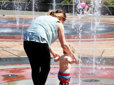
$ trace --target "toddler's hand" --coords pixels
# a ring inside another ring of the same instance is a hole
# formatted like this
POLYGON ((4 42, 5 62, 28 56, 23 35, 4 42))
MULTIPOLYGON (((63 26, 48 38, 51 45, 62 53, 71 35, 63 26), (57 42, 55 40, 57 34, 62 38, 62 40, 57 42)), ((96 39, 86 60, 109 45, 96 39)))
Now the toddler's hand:
POLYGON ((77 56, 75 60, 76 62, 76 64, 82 63, 81 58, 80 60, 77 56))
POLYGON ((60 56, 57 54, 55 54, 54 57, 54 61, 57 62, 58 61, 60 56))

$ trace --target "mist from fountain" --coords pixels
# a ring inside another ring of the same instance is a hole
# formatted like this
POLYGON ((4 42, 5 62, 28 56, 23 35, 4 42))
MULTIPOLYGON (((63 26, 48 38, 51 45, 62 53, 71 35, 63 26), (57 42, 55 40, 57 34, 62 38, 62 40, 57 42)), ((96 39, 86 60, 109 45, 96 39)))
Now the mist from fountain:
MULTIPOLYGON (((93 65, 92 67, 93 69, 91 73, 87 73, 90 75, 94 75, 97 74, 95 70, 96 66, 96 61, 97 63, 96 58, 96 49, 97 51, 96 44, 96 37, 97 29, 95 29, 99 26, 100 20, 99 21, 100 13, 100 9, 99 11, 100 4, 100 0, 99 1, 99 2, 98 4, 98 0, 91 0, 92 8, 92 13, 90 17, 91 17, 91 21, 90 23, 92 24, 89 24, 91 28, 89 32, 93 32, 92 36, 93 35, 94 42, 93 45, 93 49, 90 49, 93 51, 92 62, 93 60, 93 65)), ((81 13, 76 16, 78 16, 78 20, 76 24, 75 17, 75 6, 74 1, 76 0, 73 0, 73 14, 72 29, 76 29, 74 30, 77 31, 79 37, 78 48, 78 53, 80 58, 82 58, 82 52, 81 54, 82 44, 82 38, 83 26, 84 26, 81 20, 82 16, 82 15, 81 13)), ((15 12, 16 20, 17 28, 19 28, 20 21, 21 21, 19 17, 20 17, 20 10, 23 8, 21 8, 19 3, 14 2, 15 12)), ((82 84, 81 77, 82 73, 80 72, 82 71, 81 67, 82 67, 81 63, 79 63, 78 70, 79 70, 78 81, 78 85, 81 85, 82 84)), ((32 16, 34 20, 35 4, 35 0, 32 0, 33 5, 32 6, 32 16)), ((23 25, 27 23, 24 22, 26 22, 24 18, 22 22, 23 25)), ((9 31, 13 32, 11 31, 14 30, 12 31, 17 31, 19 30, 15 30, 14 29, 10 30, 9 31)), ((54 7, 52 8, 56 8, 56 3, 55 1, 55 5, 53 5, 54 7)), ((22 36, 23 34, 23 29, 21 29, 22 31, 22 36)), ((104 51, 103 51, 101 55, 102 57, 102 55, 104 51)), ((101 61, 100 59, 98 63, 101 61)), ((26 7, 25 10, 23 11, 26 11, 26 7)), ((104 63, 106 62, 104 61, 103 61, 104 63)), ((25 29, 24 26, 23 28, 25 29)), ((6 31, 5 29, 4 31, 6 31)), ((23 39, 22 37, 21 39, 23 39)))
POLYGON ((34 17, 35 13, 34 15, 35 9, 35 0, 32 0, 32 17, 34 21, 34 17))
POLYGON ((19 1, 19 2, 15 1, 13 1, 13 3, 15 10, 15 15, 16 19, 17 29, 19 29, 19 26, 20 22, 19 24, 20 18, 19 20, 20 14, 20 10, 22 9, 20 5, 20 4, 20 0, 19 1))
POLYGON ((102 5, 103 9, 105 6, 106 9, 104 10, 108 9, 107 10, 111 16, 112 14, 110 10, 106 5, 102 5))
POLYGON ((53 0, 53 10, 56 10, 56 0, 53 0))
MULTIPOLYGON (((93 34, 94 43, 93 44, 93 57, 92 55, 93 59, 93 64, 92 68, 93 66, 93 71, 89 74, 95 75, 93 74, 97 74, 95 73, 96 63, 96 59, 95 61, 96 57, 96 29, 99 25, 100 21, 99 19, 100 15, 100 10, 99 9, 101 5, 101 0, 91 0, 92 10, 91 21, 91 25, 90 23, 91 27, 91 31, 92 29, 94 33, 93 34)), ((78 30, 79 36, 78 49, 78 53, 80 60, 82 58, 81 49, 81 45, 82 35, 82 31, 83 29, 82 28, 83 24, 81 23, 82 13, 82 12, 76 16, 78 16, 78 26, 79 27, 75 26, 75 6, 74 5, 75 1, 73 0, 73 15, 72 24, 72 28, 76 30, 77 32, 78 30)), ((80 62, 78 67, 79 67, 78 81, 78 85, 81 85, 81 64, 80 62)), ((80 4, 80 0, 79 0, 79 4, 80 4)))
POLYGON ((100 10, 101 4, 101 0, 91 0, 92 8, 92 13, 93 11, 91 19, 92 26, 93 32, 94 30, 93 37, 94 41, 93 46, 93 75, 95 73, 96 63, 96 59, 95 61, 96 57, 96 29, 99 25, 100 21, 99 16, 100 18, 100 10))

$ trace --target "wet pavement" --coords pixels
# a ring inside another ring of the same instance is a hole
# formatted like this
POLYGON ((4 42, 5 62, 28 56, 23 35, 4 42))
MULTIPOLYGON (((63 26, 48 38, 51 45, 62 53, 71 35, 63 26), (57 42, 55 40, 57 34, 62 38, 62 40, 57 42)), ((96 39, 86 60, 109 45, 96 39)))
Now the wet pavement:
MULTIPOLYGON (((66 40, 71 44, 76 47, 77 50, 81 50, 82 57, 82 61, 83 63, 81 67, 81 72, 78 71, 80 71, 79 66, 75 65, 73 65, 71 73, 71 80, 70 85, 78 85, 79 79, 81 80, 81 85, 114 85, 114 80, 113 82, 114 76, 114 57, 113 59, 114 53, 114 45, 113 47, 114 42, 113 40, 107 41, 106 39, 101 41, 97 41, 96 46, 96 55, 94 56, 98 57, 96 59, 96 70, 93 74, 93 68, 92 64, 93 52, 94 52, 93 47, 93 42, 91 41, 83 41, 81 44, 81 45, 83 49, 80 49, 77 47, 79 43, 78 44, 78 40, 68 40, 70 39, 66 40), (81 78, 79 77, 79 73, 82 73, 80 74, 81 78)), ((25 53, 23 49, 23 44, 21 40, 18 41, 12 40, 6 42, 6 39, 5 42, 1 41, 0 44, 0 50, 1 52, 0 57, 1 55, 0 62, 0 85, 33 85, 31 78, 31 69, 28 60, 25 53)), ((58 85, 59 82, 57 78, 58 68, 58 63, 54 63, 52 58, 51 67, 51 69, 49 75, 46 85, 58 85)), ((52 45, 52 48, 61 54, 62 50, 58 41, 52 45)))
MULTIPOLYGON (((113 76, 114 68, 114 61, 113 63, 114 59, 113 58, 109 58, 105 59, 105 63, 96 63, 95 68, 93 68, 93 64, 91 63, 84 62, 90 59, 86 57, 83 57, 82 60, 82 64, 78 65, 73 64, 72 66, 71 73, 71 78, 70 85, 113 85, 114 83, 113 78, 114 80, 114 74, 113 76), (80 82, 82 84, 79 84, 79 80, 80 82)), ((0 85, 33 85, 31 78, 31 70, 30 65, 28 61, 28 58, 26 57, 11 57, 9 58, 1 58, 0 61, 0 85)), ((46 85, 58 85, 59 82, 57 78, 57 74, 59 70, 58 63, 53 61, 53 57, 51 60, 51 69, 47 80, 46 85)), ((96 60, 97 62, 97 59, 96 60)))
MULTIPOLYGON (((78 56, 82 56, 82 65, 74 65, 72 66, 71 75, 71 80, 70 85, 114 85, 114 41, 114 32, 112 31, 113 29, 114 30, 112 26, 114 26, 114 21, 113 23, 114 18, 113 16, 109 17, 111 16, 104 17, 104 16, 100 18, 102 22, 102 24, 109 25, 111 25, 111 30, 107 34, 107 31, 104 33, 97 34, 97 38, 95 41, 92 36, 84 35, 83 35, 81 40, 80 41, 79 36, 68 35, 66 36, 66 40, 75 48, 77 52, 76 53, 78 56), (91 63, 93 63, 93 57, 95 57, 95 66, 91 63)), ((24 51, 23 46, 23 37, 21 36, 17 36, 18 34, 15 36, 0 36, 0 85, 33 85, 31 78, 31 69, 29 64, 28 59, 24 51)), ((51 68, 46 85, 58 85, 59 82, 57 78, 58 68, 58 63, 53 62, 53 57, 51 60, 51 68)), ((58 52, 62 55, 62 50, 58 41, 58 39, 52 46, 53 49, 58 52)), ((4 19, 8 18, 11 19, 13 18, 14 20, 14 16, 12 16, 13 11, 9 11, 9 14, 6 14, 6 12, 1 10, 0 11, 3 11, 1 13, 5 14, 5 16, 0 15, 0 18, 4 18, 4 19)), ((13 24, 7 25, 3 25, 3 23, 0 27, 7 27, 12 26, 14 29, 17 25, 13 24)), ((70 21, 72 16, 71 14, 67 14, 69 18, 67 19, 68 23, 70 21)), ((25 17, 29 19, 33 18, 32 17, 30 13, 30 16, 28 12, 28 16, 25 17)), ((83 18, 82 21, 87 21, 89 18, 91 16, 88 16, 88 18, 83 18)), ((28 27, 28 24, 25 25, 19 25, 21 29, 21 27, 28 27)), ((18 16, 21 18, 25 18, 24 14, 20 15, 22 16, 18 16)), ((39 15, 46 14, 42 12, 43 13, 37 14, 39 15)), ((77 15, 75 19, 77 20, 77 15)), ((106 29, 110 29, 110 28, 108 28, 106 29)))
MULTIPOLYGON (((80 66, 74 65, 73 66, 71 72, 71 78, 70 85, 79 85, 78 82, 79 84, 79 80, 80 78, 80 81, 81 85, 113 85, 114 83, 113 78, 114 80, 114 75, 112 75, 114 71, 114 65, 109 65, 111 66, 105 65, 100 65, 102 66, 97 65, 95 69, 95 71, 93 71, 92 65, 82 65, 80 68, 81 68, 80 73, 81 73, 79 78, 79 67, 80 66)), ((9 65, 0 65, 0 85, 33 85, 31 78, 31 69, 29 64, 17 64, 11 65, 11 64, 9 65)), ((51 69, 47 80, 46 85, 58 85, 59 82, 57 78, 57 74, 59 69, 57 64, 55 63, 51 65, 51 69)))

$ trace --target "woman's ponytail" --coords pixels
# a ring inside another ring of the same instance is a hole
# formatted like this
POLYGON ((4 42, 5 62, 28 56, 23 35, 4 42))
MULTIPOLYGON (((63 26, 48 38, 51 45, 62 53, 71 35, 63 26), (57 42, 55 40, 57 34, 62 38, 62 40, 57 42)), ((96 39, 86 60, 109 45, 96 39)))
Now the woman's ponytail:
POLYGON ((55 10, 49 10, 48 15, 54 16, 57 17, 53 14, 55 14, 55 10))
POLYGON ((49 10, 48 15, 55 17, 57 17, 59 20, 62 19, 65 21, 66 19, 66 14, 63 10, 57 9, 59 10, 49 10))

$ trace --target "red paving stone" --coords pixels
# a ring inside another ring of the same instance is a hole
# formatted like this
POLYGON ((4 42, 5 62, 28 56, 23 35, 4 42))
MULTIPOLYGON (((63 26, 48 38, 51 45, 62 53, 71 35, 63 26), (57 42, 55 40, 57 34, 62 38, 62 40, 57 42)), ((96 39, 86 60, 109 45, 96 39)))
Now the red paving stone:
MULTIPOLYGON (((101 34, 103 35, 99 34, 101 35, 96 35, 96 40, 89 35, 86 35, 82 36, 82 37, 80 41, 83 42, 88 42, 101 41, 114 41, 114 33, 109 33, 107 34, 101 34)), ((22 36, 2 36, 1 34, 0 38, 0 42, 22 42, 24 37, 22 36)), ((66 37, 65 35, 66 41, 71 42, 79 42, 79 40, 78 36, 73 35, 69 36, 71 35, 67 36, 66 37)), ((57 39, 57 41, 58 41, 58 40, 57 39)))
MULTIPOLYGON (((0 27, 10 27, 15 29, 16 27, 23 28, 28 28, 29 26, 29 24, 18 24, 20 25, 14 24, 7 25, 5 24, 0 24, 0 27)), ((104 33, 100 34, 96 34, 96 39, 100 38, 114 38, 114 33, 104 33)), ((21 36, 3 36, 5 35, 2 36, 1 34, 0 39, 23 39, 23 37, 21 36)), ((93 39, 93 40, 81 40, 84 41, 94 41, 94 36, 95 35, 91 36, 93 35, 83 35, 82 34, 81 39, 93 39)), ((66 36, 66 39, 79 39, 79 36, 77 35, 73 35, 69 36, 66 36)), ((99 41, 103 41, 101 40, 96 40, 99 41)), ((113 40, 114 40, 114 39, 113 39, 113 40)))
POLYGON ((17 27, 22 28, 26 28, 30 26, 29 24, 18 24, 20 25, 14 24, 9 24, 11 25, 7 24, 0 24, 0 27, 7 27, 16 28, 17 27))
POLYGON ((10 68, 6 69, 0 69, 0 83, 12 81, 18 80, 31 79, 31 77, 30 72, 31 72, 30 68, 10 68), (16 77, 3 77, 4 74, 4 76, 7 75, 19 75, 16 77))
MULTIPOLYGON (((0 83, 2 83, 12 81, 18 80, 31 79, 31 71, 30 67, 24 67, 22 68, 12 68, 4 69, 0 69, 0 83), (19 75, 16 77, 10 77, 11 76, 13 75, 19 75), (3 77, 6 76, 9 75, 9 77, 7 77, 3 77)), ((106 68, 104 69, 105 68, 97 69, 95 71, 95 75, 90 73, 94 72, 93 71, 93 69, 91 68, 86 67, 82 67, 80 72, 81 74, 81 78, 105 78, 114 79, 114 68, 106 68)), ((24 40, 20 40, 24 38, 21 36, 0 36, 0 42, 21 42, 24 40)), ((114 41, 114 33, 105 33, 107 34, 103 33, 105 34, 98 34, 97 33, 96 38, 100 38, 98 39, 100 40, 96 39, 96 41, 113 41, 114 41), (113 39, 108 39, 108 38, 112 38, 113 39), (101 39, 104 38, 106 39, 101 39)), ((58 69, 59 71, 58 67, 52 67, 50 71, 49 78, 53 78, 57 77, 58 69)), ((72 67, 71 76, 73 78, 78 78, 79 68, 77 67, 72 67)), ((93 37, 89 35, 85 35, 83 36, 82 34, 82 38, 81 42, 91 42, 95 41, 91 39, 93 39, 93 37)), ((75 40, 80 38, 78 37, 80 36, 66 36, 67 41, 72 42, 77 42, 80 40, 75 40)), ((10 25, 0 25, 0 27, 10 27, 14 28, 17 27, 17 25, 14 24, 10 25)), ((80 84, 83 85, 107 85, 105 84, 96 84, 98 83, 91 84, 88 83, 84 84, 80 84)), ((26 28, 30 25, 18 25, 19 26, 18 27, 22 28, 26 28)), ((77 84, 69 84, 72 85, 79 85, 77 84)), ((9 65, 5 65, 3 66, 7 66, 9 65)), ((12 64, 11 66, 13 66, 12 64)))
MULTIPOLYGON (((5 67, 6 66, 15 66, 15 68, 12 68, 0 69, 0 83, 2 83, 12 81, 18 80, 31 79, 31 69, 30 67, 22 67, 22 68, 20 67, 16 68, 16 65, 0 65, 1 66, 5 67), (12 76, 13 74, 14 76, 15 77, 9 77, 12 76), (9 75, 8 77, 3 77, 6 76, 9 75), (16 77, 15 75, 19 75, 17 76, 16 77)), ((80 70, 81 76, 81 78, 103 78, 114 79, 114 75, 111 74, 114 74, 114 68, 107 68, 103 69, 105 68, 97 69, 95 71, 96 75, 92 74, 91 76, 90 73, 93 72, 93 69, 89 67, 81 67, 81 72, 80 70)), ((57 67, 51 67, 50 73, 49 74, 49 78, 56 78, 57 76, 57 75, 59 68, 57 67)), ((71 77, 74 78, 78 78, 79 68, 77 67, 72 67, 71 73, 71 77)), ((103 84, 81 84, 84 85, 105 85, 103 84)), ((29 66, 29 64, 20 64, 19 66, 27 65, 29 66)))

